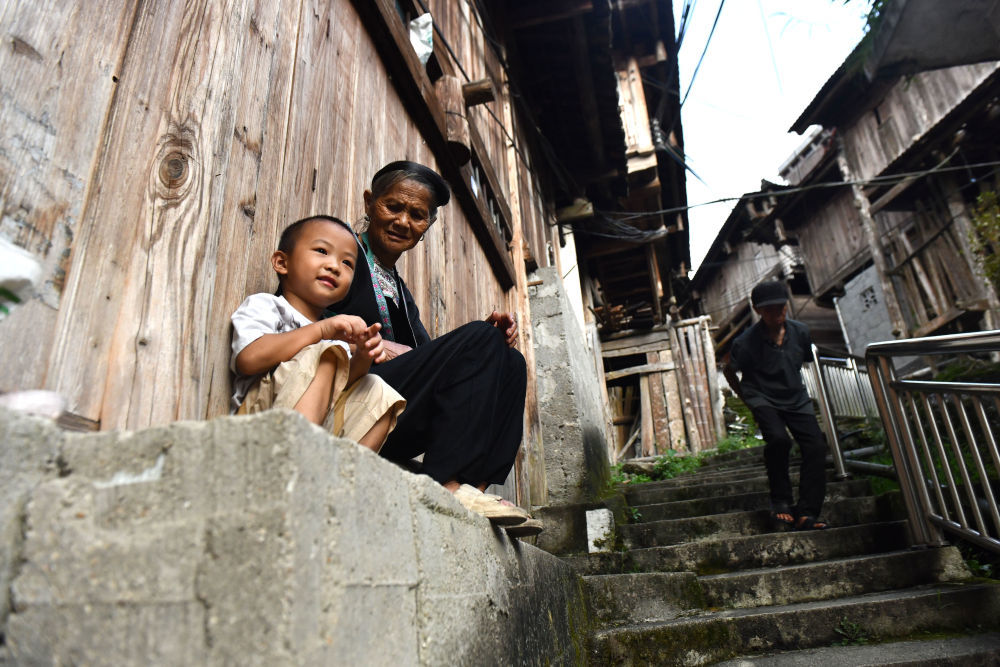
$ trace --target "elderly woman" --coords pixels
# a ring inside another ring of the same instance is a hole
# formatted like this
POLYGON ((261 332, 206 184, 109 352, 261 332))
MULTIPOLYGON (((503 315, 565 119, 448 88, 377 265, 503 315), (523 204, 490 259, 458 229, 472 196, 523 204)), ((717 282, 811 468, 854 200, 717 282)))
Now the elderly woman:
POLYGON ((358 315, 370 324, 380 322, 387 360, 372 366, 371 372, 381 377, 407 399, 407 406, 380 454, 393 461, 406 462, 423 453, 422 472, 448 488, 464 506, 507 528, 509 534, 524 535, 538 533, 542 525, 519 508, 498 497, 482 493, 490 483, 503 484, 512 466, 521 438, 526 385, 525 359, 515 348, 518 324, 509 313, 492 312, 484 321, 471 322, 432 341, 420 320, 415 301, 395 268, 400 256, 421 241, 437 217, 438 209, 448 203, 451 192, 442 177, 429 168, 413 162, 401 161, 388 164, 374 175, 370 190, 364 191, 365 215, 359 242, 367 262, 359 262, 350 292, 344 301, 331 307, 334 312, 358 315))

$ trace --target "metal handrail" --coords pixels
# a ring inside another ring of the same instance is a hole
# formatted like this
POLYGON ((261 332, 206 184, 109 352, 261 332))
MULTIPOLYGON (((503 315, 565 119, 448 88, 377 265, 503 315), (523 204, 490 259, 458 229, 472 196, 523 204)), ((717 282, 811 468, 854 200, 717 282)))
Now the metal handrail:
POLYGON ((829 444, 837 478, 844 479, 848 477, 840 434, 836 427, 836 417, 874 417, 877 413, 877 407, 865 372, 859 368, 855 358, 821 354, 816 345, 812 345, 811 378, 806 377, 812 397, 817 401, 822 419, 822 426, 829 444))
POLYGON ((898 477, 914 543, 918 545, 944 545, 944 532, 955 534, 987 550, 1000 554, 1000 512, 997 495, 1000 490, 1000 384, 986 383, 906 380, 898 377, 893 360, 899 357, 950 355, 961 353, 1000 352, 1000 331, 986 331, 870 344, 866 350, 866 365, 898 477))

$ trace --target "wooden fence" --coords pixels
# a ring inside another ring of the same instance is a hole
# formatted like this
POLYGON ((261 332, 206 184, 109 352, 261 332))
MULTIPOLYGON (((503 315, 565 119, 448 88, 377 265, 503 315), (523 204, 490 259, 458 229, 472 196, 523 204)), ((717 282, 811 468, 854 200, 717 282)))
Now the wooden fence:
POLYGON ((613 383, 608 390, 615 433, 614 460, 629 458, 637 441, 635 456, 652 456, 672 450, 693 453, 715 446, 716 441, 726 435, 722 413, 722 399, 718 384, 713 344, 709 332, 710 317, 702 317, 684 321, 643 334, 612 339, 602 342, 602 355, 605 361, 623 357, 642 359, 644 363, 605 372, 605 381, 613 383), (620 382, 625 378, 637 378, 635 382, 620 382))

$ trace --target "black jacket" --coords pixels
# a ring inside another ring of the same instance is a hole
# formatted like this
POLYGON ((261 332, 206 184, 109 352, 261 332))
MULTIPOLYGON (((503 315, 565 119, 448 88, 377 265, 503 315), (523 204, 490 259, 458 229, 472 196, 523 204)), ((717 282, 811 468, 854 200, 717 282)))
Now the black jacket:
MULTIPOLYGON (((351 287, 345 299, 327 309, 326 315, 347 314, 359 316, 369 325, 381 321, 375 296, 370 268, 366 259, 365 251, 359 240, 358 245, 358 259, 351 287)), ((413 338, 417 346, 427 343, 431 340, 419 317, 419 312, 412 295, 401 278, 397 277, 403 300, 403 305, 413 338)), ((381 334, 386 338, 384 330, 381 334)))

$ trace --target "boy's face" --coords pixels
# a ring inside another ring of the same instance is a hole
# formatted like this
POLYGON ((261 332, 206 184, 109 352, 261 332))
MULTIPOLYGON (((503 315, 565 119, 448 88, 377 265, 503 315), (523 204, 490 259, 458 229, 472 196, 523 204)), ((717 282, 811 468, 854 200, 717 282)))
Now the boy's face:
POLYGON ((351 285, 357 261, 357 244, 351 232, 341 225, 327 220, 315 220, 307 223, 303 226, 290 253, 276 251, 272 256, 272 263, 276 272, 281 276, 283 296, 301 313, 317 320, 325 308, 344 299, 351 285))
POLYGON ((780 328, 785 322, 787 314, 787 302, 784 303, 768 305, 754 308, 767 328, 775 329, 780 328))

